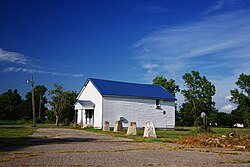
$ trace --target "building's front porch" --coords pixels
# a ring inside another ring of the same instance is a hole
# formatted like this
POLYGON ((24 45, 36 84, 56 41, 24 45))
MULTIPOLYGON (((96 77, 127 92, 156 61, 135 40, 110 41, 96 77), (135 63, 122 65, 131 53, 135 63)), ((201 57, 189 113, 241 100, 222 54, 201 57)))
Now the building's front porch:
POLYGON ((76 115, 77 121, 76 119, 77 123, 78 124, 82 127, 82 128, 91 126, 94 127, 94 112, 95 104, 92 102, 88 100, 78 100, 74 106, 75 106, 75 110, 77 110, 77 117, 76 115))

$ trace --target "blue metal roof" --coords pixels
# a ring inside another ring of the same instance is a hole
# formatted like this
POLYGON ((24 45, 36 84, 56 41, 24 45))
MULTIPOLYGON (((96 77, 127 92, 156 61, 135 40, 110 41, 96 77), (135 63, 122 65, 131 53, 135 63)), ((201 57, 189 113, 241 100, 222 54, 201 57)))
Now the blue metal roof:
POLYGON ((88 81, 91 81, 100 93, 102 95, 118 96, 133 97, 153 98, 154 99, 165 99, 174 101, 177 99, 176 98, 160 85, 143 84, 131 83, 114 81, 98 79, 93 78, 89 78, 87 82, 85 83, 88 83, 88 81))
POLYGON ((88 106, 93 105, 94 107, 94 103, 92 101, 88 100, 78 100, 75 104, 75 106, 78 102, 79 103, 83 106, 88 106))

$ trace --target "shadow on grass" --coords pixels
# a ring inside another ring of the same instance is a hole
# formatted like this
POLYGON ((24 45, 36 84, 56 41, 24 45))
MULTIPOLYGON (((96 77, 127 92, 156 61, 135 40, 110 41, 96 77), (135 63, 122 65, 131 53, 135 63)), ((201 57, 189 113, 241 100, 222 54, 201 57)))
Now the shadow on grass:
MULTIPOLYGON (((45 124, 47 125, 39 125, 36 127, 32 127, 32 125, 0 125, 0 152, 5 151, 12 151, 20 149, 24 147, 27 147, 39 145, 45 145, 56 144, 74 142, 89 142, 97 140, 95 139, 97 138, 79 137, 73 137, 75 136, 69 137, 62 137, 64 136, 53 138, 48 138, 45 136, 40 137, 36 137, 28 136, 33 134, 38 128, 44 128, 42 127, 49 128, 64 128, 66 127, 61 127, 45 124)), ((70 127, 67 128, 70 129, 70 127)))

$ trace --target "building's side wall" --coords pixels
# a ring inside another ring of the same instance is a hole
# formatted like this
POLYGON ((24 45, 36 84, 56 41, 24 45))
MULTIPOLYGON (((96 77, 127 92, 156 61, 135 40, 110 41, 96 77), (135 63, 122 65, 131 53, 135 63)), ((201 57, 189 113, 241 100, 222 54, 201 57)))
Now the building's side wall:
MULTIPOLYGON (((95 87, 90 80, 84 89, 78 100, 88 100, 92 101, 95 105, 94 112, 94 127, 97 128, 102 128, 102 97, 98 90, 95 87)), ((79 113, 78 118, 78 120, 82 119, 79 117, 80 115, 79 113)))
POLYGON ((160 128, 174 128, 175 124, 175 104, 174 102, 166 101, 161 101, 160 99, 161 109, 156 109, 156 100, 154 99, 144 99, 134 98, 112 97, 103 97, 103 123, 104 121, 108 121, 110 122, 110 126, 113 127, 114 126, 116 121, 118 120, 122 117, 124 118, 123 122, 123 126, 127 128, 129 122, 135 121, 137 123, 137 127, 143 127, 147 121, 152 121, 155 125, 155 127, 160 128), (163 111, 166 111, 165 114, 164 116, 163 111))

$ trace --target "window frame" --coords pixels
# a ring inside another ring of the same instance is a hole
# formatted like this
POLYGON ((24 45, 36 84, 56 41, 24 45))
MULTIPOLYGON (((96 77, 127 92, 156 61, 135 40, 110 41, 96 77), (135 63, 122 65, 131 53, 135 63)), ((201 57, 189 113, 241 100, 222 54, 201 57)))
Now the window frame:
POLYGON ((156 109, 161 109, 160 99, 156 99, 155 103, 156 109))

